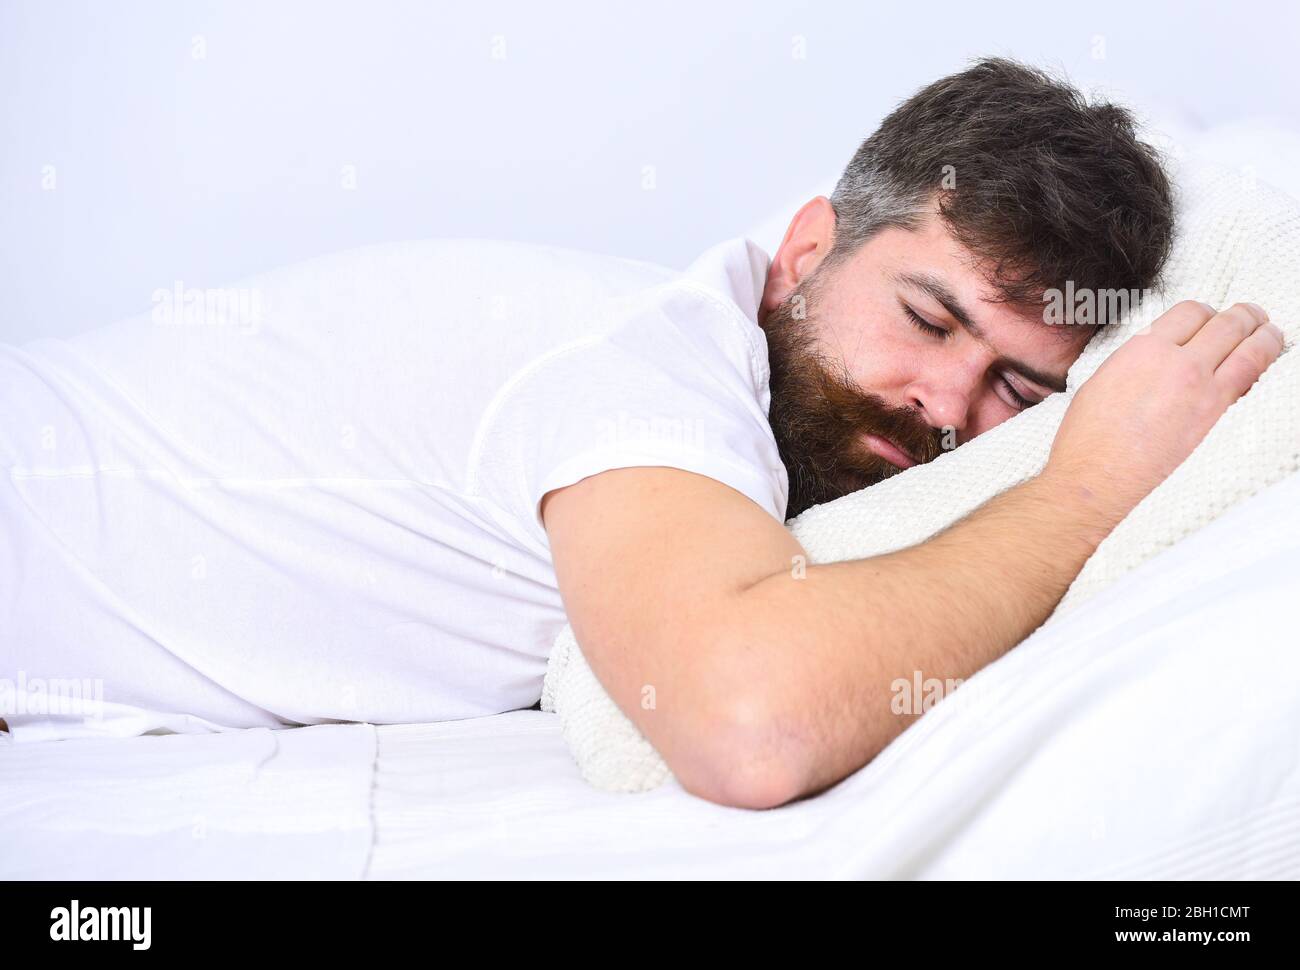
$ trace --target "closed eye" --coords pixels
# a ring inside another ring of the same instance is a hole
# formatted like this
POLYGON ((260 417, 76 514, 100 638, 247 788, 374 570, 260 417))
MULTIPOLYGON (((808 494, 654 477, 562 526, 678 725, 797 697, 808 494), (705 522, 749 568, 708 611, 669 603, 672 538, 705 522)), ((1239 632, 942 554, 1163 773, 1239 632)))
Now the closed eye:
POLYGON ((1019 410, 1023 410, 1037 403, 1026 398, 1017 392, 1012 384, 1005 378, 1000 377, 999 379, 1015 403, 1014 406, 1019 410))
POLYGON ((914 311, 908 304, 902 304, 902 308, 912 324, 924 333, 939 339, 945 339, 951 334, 948 330, 931 324, 914 311))
MULTIPOLYGON (((922 317, 911 307, 905 303, 900 303, 908 319, 917 329, 930 336, 940 340, 947 339, 952 333, 948 330, 931 324, 922 317)), ((1011 399, 1012 406, 1018 410, 1023 410, 1033 406, 1039 402, 1027 398, 1018 392, 1011 382, 1003 377, 997 378, 1011 399)))

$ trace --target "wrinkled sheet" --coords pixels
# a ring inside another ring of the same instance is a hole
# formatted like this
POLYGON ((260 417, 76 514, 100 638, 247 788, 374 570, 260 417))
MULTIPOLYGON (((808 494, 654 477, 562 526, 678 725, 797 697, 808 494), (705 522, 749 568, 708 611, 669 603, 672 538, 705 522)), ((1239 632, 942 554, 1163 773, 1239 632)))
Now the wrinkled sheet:
POLYGON ((372 843, 370 793, 376 746, 375 727, 363 723, 276 730, 253 728, 210 734, 173 734, 77 739, 0 745, 0 879, 356 879, 364 873, 372 843))
POLYGON ((914 724, 864 769, 817 797, 764 813, 720 807, 685 794, 674 782, 640 796, 599 792, 583 782, 563 743, 556 715, 535 711, 424 725, 337 725, 0 745, 0 878, 853 878, 1300 878, 1300 656, 1292 610, 1300 588, 1300 477, 1293 474, 1142 567, 980 672, 914 724))
POLYGON ((765 813, 726 808, 688 796, 675 783, 634 796, 598 791, 582 783, 550 714, 518 712, 480 721, 381 728, 375 792, 376 842, 370 877, 523 877, 1300 878, 1300 659, 1291 604, 1300 592, 1300 476, 1292 475, 1134 572, 970 679, 913 725, 868 766, 820 796, 765 813))

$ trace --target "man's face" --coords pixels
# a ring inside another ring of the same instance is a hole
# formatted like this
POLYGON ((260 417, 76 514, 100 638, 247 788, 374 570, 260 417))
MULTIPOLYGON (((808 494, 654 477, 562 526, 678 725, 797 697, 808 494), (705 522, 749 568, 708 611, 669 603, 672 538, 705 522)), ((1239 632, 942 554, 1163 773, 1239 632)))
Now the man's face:
POLYGON ((817 231, 805 221, 801 258, 798 217, 781 249, 794 244, 791 253, 776 256, 759 318, 767 337, 772 376, 770 421, 790 478, 789 516, 878 482, 914 464, 925 463, 997 425, 1063 387, 1067 370, 1086 344, 1088 333, 1075 328, 1055 326, 1000 302, 969 251, 960 246, 935 214, 917 231, 887 228, 874 236, 846 261, 795 280, 800 265, 819 262, 806 236, 817 231))

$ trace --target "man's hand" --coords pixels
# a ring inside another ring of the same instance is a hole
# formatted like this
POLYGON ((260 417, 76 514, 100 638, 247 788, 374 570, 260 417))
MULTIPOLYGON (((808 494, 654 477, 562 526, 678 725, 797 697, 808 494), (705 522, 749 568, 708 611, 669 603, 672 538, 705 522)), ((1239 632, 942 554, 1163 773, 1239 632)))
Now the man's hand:
POLYGON ((1155 321, 1147 332, 1135 335, 1116 350, 1078 390, 1057 432, 1048 467, 1077 482, 1110 507, 1108 518, 1112 527, 1189 456, 1226 409, 1249 389, 1282 351, 1282 335, 1261 307, 1243 302, 1217 313, 1205 303, 1185 301, 1174 306, 1155 321))

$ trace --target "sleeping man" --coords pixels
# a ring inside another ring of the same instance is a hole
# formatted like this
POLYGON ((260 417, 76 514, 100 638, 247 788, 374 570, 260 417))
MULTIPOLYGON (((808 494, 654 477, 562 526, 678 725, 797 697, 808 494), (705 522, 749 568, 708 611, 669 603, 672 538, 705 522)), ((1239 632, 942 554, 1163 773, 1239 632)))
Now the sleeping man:
POLYGON ((13 741, 353 721, 420 722, 490 715, 536 705, 552 643, 567 619, 599 680, 691 793, 725 804, 762 809, 819 792, 868 762, 914 718, 892 712, 890 685, 899 677, 967 678, 1025 638, 1048 616, 1101 539, 1171 472, 1281 352, 1281 335, 1259 306, 1180 303, 1122 346, 1076 391, 1041 472, 920 545, 870 559, 807 566, 787 519, 939 456, 1065 389, 1068 369, 1106 317, 1046 319, 1052 292, 1146 291, 1157 284, 1175 232, 1171 184, 1125 112, 1017 63, 991 58, 926 87, 893 111, 855 153, 832 195, 803 205, 772 257, 744 238, 715 245, 685 271, 546 247, 466 240, 374 247, 304 263, 251 281, 237 294, 163 287, 152 313, 74 338, 0 349, 0 711, 13 741))

